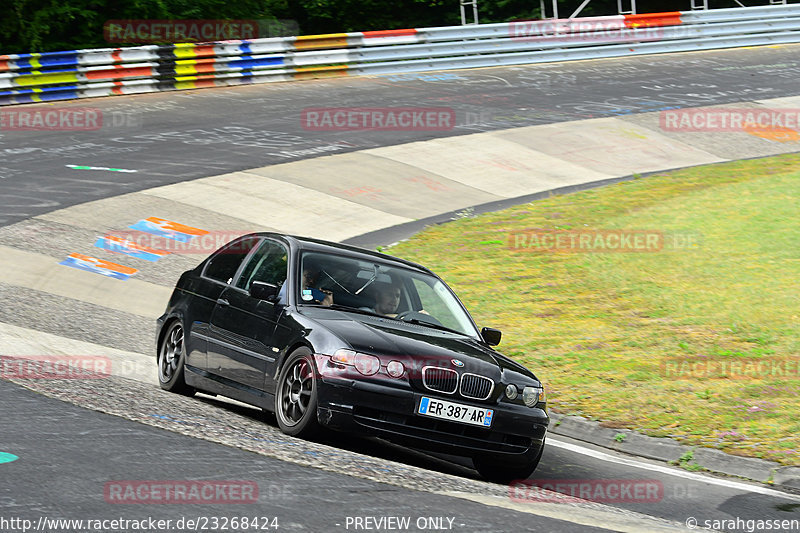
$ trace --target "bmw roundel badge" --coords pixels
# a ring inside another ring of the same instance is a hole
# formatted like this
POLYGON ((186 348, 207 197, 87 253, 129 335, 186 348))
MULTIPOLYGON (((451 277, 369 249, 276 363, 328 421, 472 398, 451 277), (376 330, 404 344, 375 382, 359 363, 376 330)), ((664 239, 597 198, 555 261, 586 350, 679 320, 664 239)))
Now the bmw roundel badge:
POLYGON ((457 359, 451 359, 451 362, 454 366, 459 367, 459 368, 464 366, 464 363, 461 361, 457 359))

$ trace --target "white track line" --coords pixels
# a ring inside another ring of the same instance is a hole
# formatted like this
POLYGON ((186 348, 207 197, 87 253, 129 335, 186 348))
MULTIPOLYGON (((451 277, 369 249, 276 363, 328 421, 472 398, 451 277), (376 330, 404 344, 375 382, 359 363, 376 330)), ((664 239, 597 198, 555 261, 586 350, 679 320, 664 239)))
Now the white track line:
POLYGON ((557 440, 552 436, 548 436, 547 445, 556 447, 605 461, 624 465, 636 468, 658 472, 686 479, 690 479, 733 489, 787 499, 800 502, 800 496, 760 486, 732 480, 716 478, 665 466, 647 463, 623 457, 617 457, 603 452, 557 440))

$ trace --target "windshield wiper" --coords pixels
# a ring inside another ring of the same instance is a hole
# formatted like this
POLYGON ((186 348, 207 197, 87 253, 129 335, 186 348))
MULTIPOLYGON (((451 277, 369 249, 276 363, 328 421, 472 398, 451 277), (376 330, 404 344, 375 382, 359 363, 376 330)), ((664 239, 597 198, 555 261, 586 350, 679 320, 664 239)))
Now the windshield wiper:
POLYGON ((403 323, 408 323, 416 325, 420 325, 464 336, 467 335, 462 332, 442 325, 420 320, 416 318, 405 320, 380 314, 369 310, 334 303, 329 306, 325 306, 321 304, 313 303, 305 303, 301 305, 308 305, 323 309, 327 308, 331 309, 356 313, 392 320, 403 323))
POLYGON ((417 325, 421 325, 432 328, 454 333, 461 335, 466 335, 463 332, 438 324, 426 321, 420 320, 416 318, 414 318, 407 320, 397 319, 401 321, 417 325))
POLYGON ((379 268, 377 264, 373 264, 373 266, 374 272, 372 276, 360 289, 356 290, 355 295, 359 295, 364 289, 374 282, 374 281, 377 277, 378 276, 379 268))
POLYGON ((384 315, 371 311, 364 309, 334 303, 329 306, 324 306, 332 309, 345 311, 374 316, 384 318, 389 318, 384 315))

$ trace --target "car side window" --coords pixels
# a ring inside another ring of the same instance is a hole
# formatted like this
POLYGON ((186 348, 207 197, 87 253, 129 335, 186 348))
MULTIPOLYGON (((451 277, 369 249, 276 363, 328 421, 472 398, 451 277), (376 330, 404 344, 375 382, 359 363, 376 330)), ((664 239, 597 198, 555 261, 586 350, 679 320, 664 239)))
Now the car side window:
POLYGON ((206 266, 203 274, 204 276, 221 282, 230 284, 235 276, 242 262, 259 240, 256 236, 237 240, 227 245, 216 253, 209 261, 206 266))
POLYGON ((248 291, 253 281, 257 281, 264 282, 280 286, 284 283, 287 277, 288 253, 285 247, 278 243, 270 240, 264 240, 258 249, 249 260, 244 269, 236 284, 237 287, 248 291))

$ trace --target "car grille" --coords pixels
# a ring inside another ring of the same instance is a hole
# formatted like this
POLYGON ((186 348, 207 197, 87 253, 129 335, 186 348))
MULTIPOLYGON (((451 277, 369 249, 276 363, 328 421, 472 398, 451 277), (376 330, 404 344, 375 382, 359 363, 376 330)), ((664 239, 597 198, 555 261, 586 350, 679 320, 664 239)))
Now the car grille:
POLYGON ((480 400, 485 400, 490 396, 494 386, 494 382, 488 378, 474 374, 468 373, 464 373, 461 378, 460 393, 463 397, 480 400))
POLYGON ((452 395, 456 390, 458 385, 458 374, 453 370, 437 367, 424 367, 422 371, 423 384, 427 388, 434 391, 452 395))

